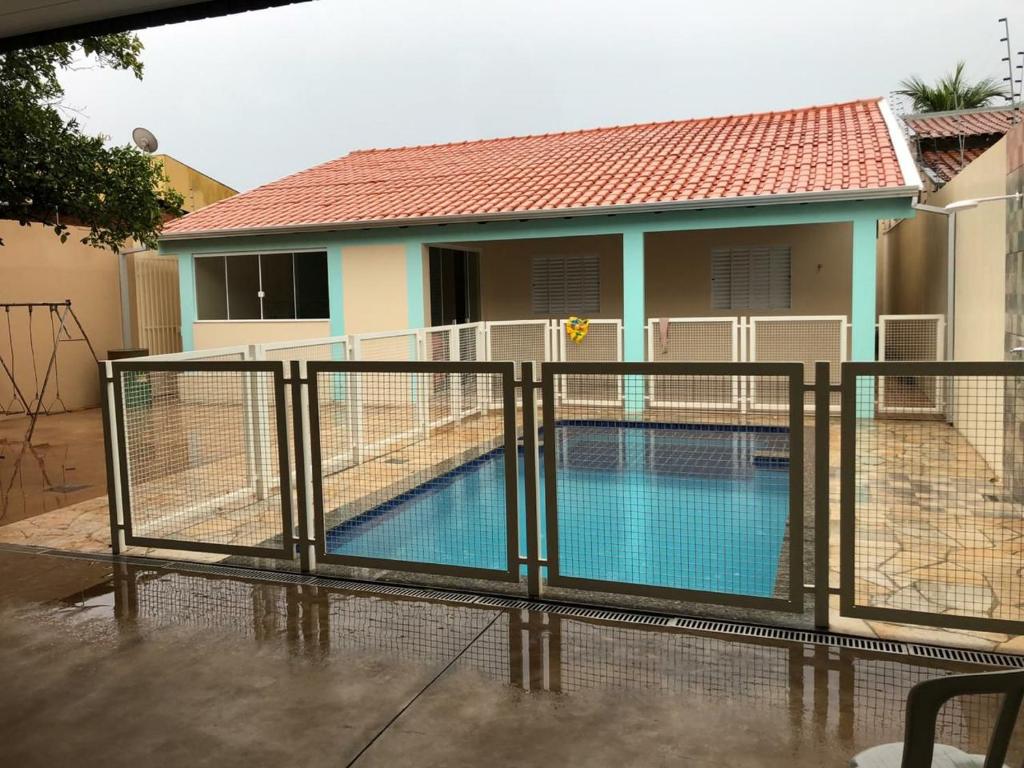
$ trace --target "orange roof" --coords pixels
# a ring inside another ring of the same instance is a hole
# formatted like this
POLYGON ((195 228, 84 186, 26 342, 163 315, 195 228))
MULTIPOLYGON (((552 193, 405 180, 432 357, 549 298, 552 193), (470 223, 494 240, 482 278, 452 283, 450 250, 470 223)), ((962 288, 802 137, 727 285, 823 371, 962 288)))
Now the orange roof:
POLYGON ((430 223, 446 220, 527 217, 545 212, 582 213, 629 205, 645 210, 689 202, 785 195, 905 191, 918 183, 904 176, 886 117, 877 99, 778 112, 686 120, 457 143, 356 152, 227 199, 168 223, 163 232, 168 237, 296 228, 348 227, 430 223))
POLYGON ((1003 135, 1009 130, 1013 119, 1013 109, 1001 108, 956 111, 930 114, 925 113, 905 116, 904 121, 919 138, 950 138, 962 136, 1003 135))
POLYGON ((950 180, 986 151, 989 147, 966 147, 962 153, 958 150, 938 150, 922 149, 921 154, 922 163, 930 169, 945 182, 950 180))

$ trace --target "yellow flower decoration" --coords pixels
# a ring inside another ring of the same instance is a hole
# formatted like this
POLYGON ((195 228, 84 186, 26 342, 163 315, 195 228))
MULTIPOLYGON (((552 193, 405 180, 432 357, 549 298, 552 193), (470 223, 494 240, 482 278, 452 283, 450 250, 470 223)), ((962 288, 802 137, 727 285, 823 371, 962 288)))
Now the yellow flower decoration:
POLYGON ((581 344, 587 334, 589 327, 589 320, 573 316, 568 318, 566 325, 566 331, 570 340, 577 344, 581 344))

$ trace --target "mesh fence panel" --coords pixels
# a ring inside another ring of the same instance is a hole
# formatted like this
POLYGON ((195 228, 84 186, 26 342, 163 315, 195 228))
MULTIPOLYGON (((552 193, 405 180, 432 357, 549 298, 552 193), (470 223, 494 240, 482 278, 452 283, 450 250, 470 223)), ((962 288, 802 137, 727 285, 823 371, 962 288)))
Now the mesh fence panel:
POLYGON ((275 445, 279 426, 274 401, 275 381, 272 372, 119 370, 117 374, 123 406, 123 448, 126 452, 133 536, 218 545, 282 548, 282 533, 279 458, 275 445))
MULTIPOLYGON (((648 320, 648 362, 726 362, 740 359, 738 345, 737 318, 707 319, 653 319, 648 320)), ((652 407, 739 408, 743 381, 737 377, 720 377, 713 379, 706 378, 694 381, 689 388, 685 379, 670 381, 670 391, 662 391, 660 379, 651 379, 649 397, 652 407), (670 396, 683 398, 678 401, 670 400, 670 396), (711 398, 704 403, 698 396, 711 398)))
POLYGON ((550 340, 550 326, 548 321, 491 322, 486 324, 486 331, 488 339, 488 360, 493 361, 515 362, 516 377, 520 376, 520 366, 522 362, 529 361, 534 363, 535 376, 539 381, 541 364, 551 359, 550 340))
MULTIPOLYGON (((788 560, 791 455, 788 411, 751 414, 676 408, 634 410, 555 403, 553 431, 545 424, 545 440, 555 440, 559 574, 567 577, 786 600, 789 594, 788 560)), ((663 378, 655 385, 671 398, 712 397, 720 388, 719 376, 619 376, 626 403, 639 404, 654 378, 663 378)), ((554 385, 586 393, 590 374, 557 374, 554 385)), ((785 388, 787 378, 760 376, 757 383, 785 388)))
POLYGON ((263 349, 264 359, 276 361, 342 361, 348 359, 348 339, 340 338, 335 340, 326 340, 317 343, 299 342, 288 346, 268 345, 263 349))
MULTIPOLYGON (((622 329, 621 322, 617 320, 602 321, 598 320, 590 320, 588 332, 581 342, 577 343, 569 339, 566 331, 567 321, 562 320, 559 325, 560 362, 612 362, 622 360, 622 329)), ((567 403, 615 405, 621 401, 620 380, 615 376, 592 376, 587 381, 586 391, 578 391, 572 388, 572 382, 566 382, 566 387, 559 394, 567 403)))
MULTIPOLYGON (((321 372, 317 374, 319 437, 322 455, 333 455, 354 447, 353 463, 339 471, 321 468, 326 553, 381 559, 502 570, 508 569, 504 446, 505 434, 502 408, 455 420, 451 419, 451 396, 437 386, 446 387, 453 377, 425 373, 321 372), (331 396, 344 387, 345 399, 331 396)), ((476 388, 501 388, 501 375, 473 373, 476 388)))
MULTIPOLYGON (((943 335, 943 315, 929 316, 879 316, 879 359, 885 361, 937 361, 943 359, 944 344, 943 335)), ((916 376, 889 376, 881 378, 879 385, 879 410, 890 413, 940 413, 943 406, 943 394, 936 377, 916 376)))
MULTIPOLYGON (((841 375, 841 363, 846 360, 846 341, 847 325, 845 317, 750 317, 749 353, 751 361, 768 362, 804 362, 805 382, 811 385, 814 381, 814 362, 828 360, 833 384, 839 384, 841 375)), ((753 408, 771 409, 786 404, 787 394, 784 388, 765 382, 750 382, 749 395, 753 408)), ((833 410, 839 407, 839 393, 832 393, 833 410)), ((806 394, 806 406, 813 407, 813 393, 806 394)))
POLYGON ((1019 541, 1024 537, 1024 490, 1012 479, 1024 462, 1024 452, 1013 428, 1011 402, 1024 402, 1024 376, 963 376, 937 377, 937 384, 953 394, 953 424, 934 420, 877 418, 875 409, 882 376, 857 376, 855 413, 844 413, 844 431, 855 423, 855 448, 852 456, 843 453, 844 471, 853 471, 852 491, 842 514, 852 513, 854 556, 853 599, 858 606, 956 616, 1021 621, 1023 598, 1019 541))
POLYGON ((354 359, 364 361, 414 361, 419 359, 418 339, 415 330, 384 335, 372 335, 354 336, 353 341, 354 359))

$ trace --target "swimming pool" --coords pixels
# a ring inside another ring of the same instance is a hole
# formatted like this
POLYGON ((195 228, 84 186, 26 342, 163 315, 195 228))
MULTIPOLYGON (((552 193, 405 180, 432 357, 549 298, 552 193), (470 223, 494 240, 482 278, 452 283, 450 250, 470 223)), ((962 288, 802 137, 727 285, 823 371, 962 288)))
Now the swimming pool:
MULTIPOLYGON (((751 427, 737 429, 699 425, 664 425, 621 422, 560 422, 555 428, 560 572, 571 577, 757 596, 773 596, 788 517, 789 497, 788 432, 783 428, 751 427)), ((328 553, 503 570, 507 568, 503 452, 494 450, 327 531, 328 553)), ((523 471, 519 458, 519 550, 526 552, 523 471)), ((541 554, 546 556, 544 493, 541 489, 541 554)))

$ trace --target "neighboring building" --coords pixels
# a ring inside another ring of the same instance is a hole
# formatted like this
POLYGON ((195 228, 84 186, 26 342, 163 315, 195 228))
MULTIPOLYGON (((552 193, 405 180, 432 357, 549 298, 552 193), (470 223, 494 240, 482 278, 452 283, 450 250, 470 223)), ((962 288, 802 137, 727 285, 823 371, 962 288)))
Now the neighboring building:
MULTIPOLYGON (((63 244, 50 230, 38 225, 22 227, 16 221, 0 220, 0 302, 61 302, 69 298, 98 355, 104 356, 107 350, 136 345, 163 344, 157 351, 180 350, 180 315, 178 307, 177 261, 159 257, 153 252, 125 253, 121 258, 110 250, 83 245, 80 240, 88 230, 71 226, 68 240, 63 244), (127 297, 128 318, 123 317, 121 295, 127 297)), ((19 387, 29 398, 43 380, 53 343, 49 312, 44 308, 34 311, 31 332, 26 311, 0 312, 0 353, 9 365, 12 355, 19 387)), ((93 406, 99 402, 96 366, 84 344, 62 344, 58 360, 62 401, 71 409, 93 406)), ((172 186, 184 196, 184 208, 189 211, 235 194, 234 190, 165 155, 159 155, 172 186)), ((11 388, 6 376, 0 375, 0 408, 10 403, 11 388)), ((47 403, 55 391, 48 388, 47 403)))
MULTIPOLYGON (((1013 244, 1013 234, 1021 229, 1020 202, 995 200, 958 212, 953 223, 953 259, 949 259, 950 217, 922 209, 915 218, 890 223, 883 230, 879 245, 879 306, 884 314, 940 314, 951 324, 944 351, 945 358, 964 361, 995 361, 1013 358, 1010 352, 1024 337, 1024 325, 1019 308, 1024 306, 1024 287, 1019 254, 1024 249, 1013 244)), ((911 116, 905 119, 917 135, 923 173, 942 175, 943 186, 922 192, 921 205, 942 208, 957 201, 1000 197, 1020 189, 1020 162, 1012 148, 1023 143, 1021 123, 1012 124, 1014 113, 1006 108, 911 116), (941 141, 948 141, 954 129, 965 139, 965 167, 936 159, 941 141)), ((1013 482, 1014 473, 1020 474, 1020 460, 1008 461, 1007 457, 1024 455, 1020 448, 1013 452, 1015 441, 1024 446, 1024 436, 1010 427, 1014 412, 1012 396, 1006 403, 1007 434, 993 434, 988 425, 960 421, 956 414, 976 412, 975 404, 983 399, 1001 409, 1006 392, 994 381, 955 388, 947 415, 995 469, 1001 470, 1024 495, 1024 475, 1013 482)), ((1017 405, 1016 413, 1024 414, 1024 405, 1017 405)))
POLYGON ((867 100, 779 112, 656 123, 440 145, 355 152, 213 205, 166 225, 159 250, 179 257, 183 339, 187 349, 395 329, 465 321, 563 317, 622 318, 625 360, 645 358, 647 318, 840 315, 852 318, 851 359, 875 359, 877 221, 909 217, 921 182, 901 129, 884 100, 867 100))
POLYGON ((1010 107, 988 107, 975 109, 905 115, 903 120, 908 129, 910 138, 923 174, 933 189, 937 189, 961 172, 1003 137, 1018 117, 1018 112, 1010 107))

